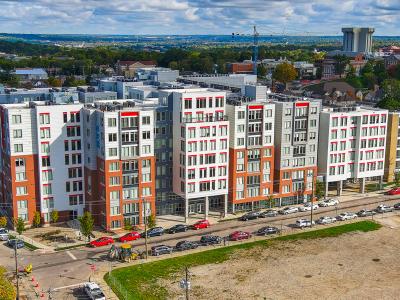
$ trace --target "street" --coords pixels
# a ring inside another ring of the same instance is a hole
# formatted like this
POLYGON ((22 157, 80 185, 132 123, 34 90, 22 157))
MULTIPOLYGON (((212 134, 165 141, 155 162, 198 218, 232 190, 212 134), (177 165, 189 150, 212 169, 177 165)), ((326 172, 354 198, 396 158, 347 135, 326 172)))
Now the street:
MULTIPOLYGON (((89 280, 90 276, 95 276, 99 270, 105 271, 119 266, 120 262, 109 262, 106 258, 109 246, 98 248, 89 248, 85 247, 52 253, 42 253, 25 249, 18 250, 18 262, 20 268, 30 263, 33 265, 33 276, 39 287, 34 287, 31 276, 22 279, 23 283, 21 291, 33 296, 35 290, 46 292, 45 297, 48 298, 47 290, 58 288, 51 293, 52 299, 85 299, 82 289, 77 285, 89 280)), ((299 230, 288 226, 300 218, 310 219, 310 211, 281 216, 269 218, 262 218, 250 221, 232 220, 216 224, 206 229, 196 230, 173 234, 166 234, 159 237, 149 238, 149 249, 152 245, 163 244, 174 246, 178 241, 186 239, 196 241, 204 234, 215 234, 221 236, 228 236, 232 231, 240 230, 253 232, 263 226, 269 225, 295 232, 299 230)), ((319 208, 313 211, 313 221, 322 216, 335 216, 343 211, 356 212, 365 208, 373 209, 382 203, 392 205, 400 201, 398 196, 383 196, 367 198, 340 203, 338 208, 334 207, 319 208)), ((0 263, 12 272, 15 268, 14 261, 14 251, 3 244, 0 248, 0 263)), ((135 249, 144 251, 144 239, 140 239, 131 243, 135 249)), ((374 218, 378 219, 384 217, 378 213, 374 218)), ((103 290, 108 287, 102 286, 103 290)))

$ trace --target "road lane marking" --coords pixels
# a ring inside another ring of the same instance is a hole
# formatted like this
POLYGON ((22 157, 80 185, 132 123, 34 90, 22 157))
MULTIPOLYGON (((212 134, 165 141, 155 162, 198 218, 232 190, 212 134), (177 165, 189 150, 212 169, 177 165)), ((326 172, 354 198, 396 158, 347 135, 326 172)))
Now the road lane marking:
POLYGON ((66 252, 73 260, 77 260, 77 259, 70 251, 66 251, 66 252))

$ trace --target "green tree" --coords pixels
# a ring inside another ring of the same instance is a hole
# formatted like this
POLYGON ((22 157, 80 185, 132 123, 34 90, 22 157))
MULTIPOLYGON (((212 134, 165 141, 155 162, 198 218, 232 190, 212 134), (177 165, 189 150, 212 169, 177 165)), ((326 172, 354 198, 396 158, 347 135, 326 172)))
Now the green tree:
POLYGON ((86 211, 83 215, 84 216, 79 217, 78 220, 80 224, 80 230, 83 236, 86 237, 90 242, 90 238, 92 234, 92 232, 94 228, 94 219, 90 212, 86 211))
POLYGON ((150 229, 156 227, 156 220, 154 215, 151 215, 147 217, 147 225, 150 229))
POLYGON ((280 64, 278 64, 273 73, 273 78, 278 81, 286 85, 287 85, 287 83, 297 78, 297 72, 293 65, 289 63, 285 62, 280 64))
POLYGON ((263 64, 259 64, 257 67, 257 74, 259 78, 265 78, 265 77, 267 73, 267 71, 264 65, 263 64))
POLYGON ((373 90, 375 86, 377 83, 377 79, 374 73, 372 72, 362 73, 361 79, 363 86, 371 90, 373 90))
POLYGON ((7 225, 7 218, 5 216, 1 216, 0 219, 0 228, 5 228, 7 225))
POLYGON ((48 85, 52 87, 61 87, 62 85, 61 80, 57 78, 53 77, 49 77, 47 80, 48 85))
POLYGON ((400 109, 400 81, 395 79, 388 79, 383 82, 382 86, 383 92, 383 96, 382 100, 377 103, 378 107, 387 109, 392 110, 396 110, 400 109))
POLYGON ((373 72, 377 78, 378 80, 378 84, 382 84, 385 80, 389 78, 389 77, 388 73, 386 69, 383 61, 377 61, 374 66, 374 70, 373 72))
POLYGON ((315 193, 315 198, 316 196, 317 200, 319 200, 323 197, 324 197, 325 192, 324 189, 324 183, 319 181, 316 182, 315 193))
POLYGON ((12 283, 7 279, 6 275, 7 271, 5 267, 0 266, 0 299, 5 300, 12 300, 16 299, 16 292, 12 283))
POLYGON ((53 223, 57 223, 57 222, 59 219, 59 214, 57 210, 52 210, 50 216, 52 224, 53 223))
POLYGON ((124 229, 126 230, 130 230, 132 229, 132 225, 130 219, 124 219, 124 229))
POLYGON ((15 220, 14 219, 15 229, 20 236, 26 229, 25 226, 25 221, 21 218, 20 217, 15 220))
POLYGON ((35 228, 40 227, 41 223, 42 219, 41 221, 41 216, 40 212, 36 211, 35 212, 33 218, 33 223, 32 223, 35 228))
POLYGON ((395 172, 394 176, 394 180, 396 187, 400 186, 400 172, 395 172))
POLYGON ((336 62, 335 65, 335 70, 336 74, 341 75, 345 73, 346 68, 350 61, 350 58, 344 55, 336 55, 332 58, 334 58, 336 62))

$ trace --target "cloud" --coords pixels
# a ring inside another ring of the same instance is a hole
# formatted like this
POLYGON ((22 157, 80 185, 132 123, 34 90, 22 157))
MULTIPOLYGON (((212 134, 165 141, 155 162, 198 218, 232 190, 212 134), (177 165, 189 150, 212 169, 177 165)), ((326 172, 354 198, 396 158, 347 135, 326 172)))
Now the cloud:
POLYGON ((387 35, 399 35, 398 29, 400 24, 400 0, 236 0, 51 0, 0 0, 0 30, 5 32, 40 33, 56 33, 141 34, 230 34, 231 32, 250 33, 253 25, 257 25, 261 34, 340 34, 341 26, 367 26, 376 27, 376 34, 387 35))

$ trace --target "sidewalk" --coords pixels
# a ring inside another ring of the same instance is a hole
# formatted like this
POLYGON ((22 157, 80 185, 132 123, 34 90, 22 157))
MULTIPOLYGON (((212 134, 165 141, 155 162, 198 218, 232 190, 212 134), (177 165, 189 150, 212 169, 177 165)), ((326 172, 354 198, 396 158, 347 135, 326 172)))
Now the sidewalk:
POLYGON ((32 251, 39 251, 42 253, 46 253, 55 252, 54 247, 48 246, 44 244, 30 238, 22 234, 23 235, 19 235, 16 231, 10 230, 9 229, 9 234, 14 236, 19 239, 22 240, 27 243, 39 249, 32 251))

